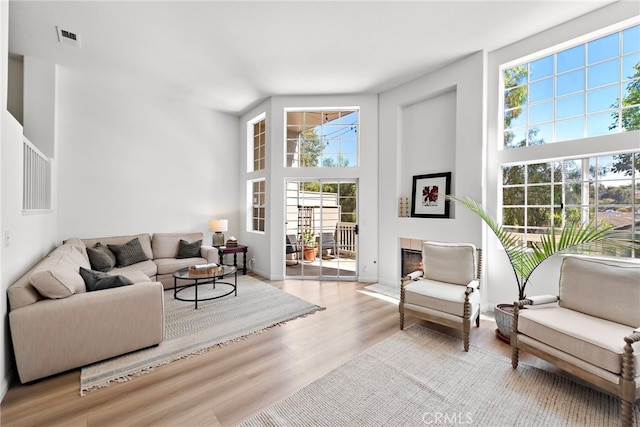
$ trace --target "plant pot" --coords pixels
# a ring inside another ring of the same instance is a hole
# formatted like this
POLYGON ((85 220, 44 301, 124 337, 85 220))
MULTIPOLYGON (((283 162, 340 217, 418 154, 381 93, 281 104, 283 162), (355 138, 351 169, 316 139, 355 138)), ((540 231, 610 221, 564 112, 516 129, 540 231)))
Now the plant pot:
POLYGON ((314 261, 315 257, 315 251, 313 247, 304 247, 304 251, 303 249, 304 255, 304 259, 307 261, 314 261))
POLYGON ((494 309, 494 315, 497 327, 496 332, 496 336, 500 339, 510 344, 510 336, 512 328, 513 320, 513 304, 497 304, 494 309))

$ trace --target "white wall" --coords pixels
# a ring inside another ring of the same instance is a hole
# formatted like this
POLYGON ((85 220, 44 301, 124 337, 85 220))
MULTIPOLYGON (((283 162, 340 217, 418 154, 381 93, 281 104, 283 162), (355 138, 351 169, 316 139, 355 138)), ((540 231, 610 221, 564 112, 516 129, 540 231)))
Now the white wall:
MULTIPOLYGON (((357 179, 359 184, 358 211, 359 234, 358 239, 358 276, 360 281, 376 281, 378 274, 377 228, 378 220, 378 153, 377 149, 378 133, 378 95, 345 95, 343 96, 280 96, 271 98, 268 102, 245 114, 241 119, 241 140, 244 145, 243 159, 246 155, 246 122, 261 113, 267 112, 267 163, 270 169, 262 173, 246 173, 246 161, 244 165, 243 181, 263 176, 267 177, 267 222, 265 234, 243 232, 243 240, 249 243, 252 255, 255 259, 254 271, 273 280, 284 280, 285 270, 284 236, 285 232, 285 180, 303 178, 324 179, 357 179), (359 131, 360 154, 358 167, 340 168, 284 168, 285 148, 285 108, 329 108, 331 107, 360 107, 360 124, 359 131)), ((246 202, 242 202, 240 214, 243 222, 247 214, 246 202)), ((246 185, 241 195, 241 200, 246 201, 246 185)))
MULTIPOLYGON (((493 216, 497 218, 496 211, 501 162, 518 162, 525 159, 523 150, 502 150, 498 147, 501 117, 499 117, 499 66, 556 46, 563 43, 569 43, 590 33, 608 31, 606 27, 622 22, 631 18, 637 21, 640 10, 637 2, 618 2, 544 32, 490 53, 488 57, 488 76, 487 159, 486 206, 493 216)), ((491 232, 487 237, 486 252, 486 279, 488 286, 484 287, 488 302, 492 306, 498 303, 510 303, 517 299, 518 294, 514 276, 505 253, 491 232)), ((582 140, 571 141, 534 147, 540 154, 542 158, 551 159, 567 156, 595 154, 604 152, 636 150, 640 148, 640 139, 637 131, 591 138, 587 144, 582 140)), ((546 261, 535 271, 527 288, 527 295, 557 294, 561 256, 546 261)))
MULTIPOLYGON (((0 277, 3 295, 6 295, 7 287, 54 247, 56 240, 56 213, 52 212, 30 215, 22 214, 22 155, 23 129, 19 122, 7 111, 6 89, 8 84, 7 71, 8 44, 7 23, 7 2, 0 2, 0 31, 2 43, 0 47, 0 64, 2 103, 0 107, 1 148, 0 153, 0 182, 2 198, 0 220, 2 235, 2 244, 0 244, 0 277), (9 236, 8 245, 6 241, 7 232, 9 236)), ((2 376, 2 382, 0 386, 0 395, 4 395, 12 377, 13 358, 8 329, 7 301, 5 296, 1 300, 2 326, 1 330, 2 356, 0 360, 0 372, 2 376)), ((24 100, 24 109, 32 111, 35 118, 39 114, 51 116, 54 105, 50 102, 40 105, 37 96, 24 100)), ((45 67, 44 75, 36 72, 24 77, 25 84, 43 78, 50 83, 55 81, 55 75, 48 74, 53 70, 49 67, 45 67)), ((49 89, 53 91, 53 87, 49 84, 49 89)), ((47 94, 46 99, 53 99, 47 94)), ((55 198, 55 190, 51 197, 55 198)))
POLYGON ((91 76, 61 69, 59 76, 58 129, 58 206, 59 216, 58 233, 61 240, 71 237, 94 237, 140 233, 205 231, 205 242, 210 244, 209 219, 225 217, 237 211, 239 187, 237 179, 239 165, 238 118, 162 97, 132 92, 105 86, 91 76))
POLYGON ((24 57, 23 70, 24 74, 23 99, 23 119, 24 135, 44 154, 48 157, 54 157, 56 116, 56 65, 33 57, 24 57))
POLYGON ((24 86, 24 63, 22 59, 13 58, 9 58, 8 65, 8 77, 7 100, 7 109, 21 125, 24 123, 23 112, 24 86))
POLYGON ((452 206, 451 219, 419 218, 399 218, 398 213, 398 202, 400 197, 408 197, 411 201, 411 191, 414 175, 444 172, 452 172, 452 182, 451 193, 461 196, 468 196, 480 201, 482 197, 482 161, 484 138, 484 87, 485 53, 478 52, 460 61, 406 84, 380 94, 379 185, 379 282, 399 286, 401 270, 400 261, 400 238, 426 239, 454 242, 470 242, 482 248, 482 233, 479 220, 466 210, 452 206))

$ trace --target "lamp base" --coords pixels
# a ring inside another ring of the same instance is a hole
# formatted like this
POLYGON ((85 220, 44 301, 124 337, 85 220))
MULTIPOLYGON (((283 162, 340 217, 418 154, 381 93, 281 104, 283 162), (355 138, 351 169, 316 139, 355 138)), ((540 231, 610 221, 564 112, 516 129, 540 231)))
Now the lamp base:
POLYGON ((223 246, 225 243, 225 237, 223 233, 221 232, 215 232, 212 237, 212 245, 215 247, 219 246, 223 246))

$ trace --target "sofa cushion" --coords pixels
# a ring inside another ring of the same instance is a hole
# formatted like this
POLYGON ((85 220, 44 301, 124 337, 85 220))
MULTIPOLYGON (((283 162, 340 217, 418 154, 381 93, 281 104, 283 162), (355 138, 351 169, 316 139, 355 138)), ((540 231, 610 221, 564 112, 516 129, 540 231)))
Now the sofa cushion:
POLYGON ((476 247, 467 243, 456 243, 424 242, 422 246, 422 264, 424 268, 424 278, 432 280, 466 286, 470 282, 476 278, 476 247))
POLYGON ((102 272, 107 272, 115 267, 117 261, 114 253, 107 247, 98 242, 93 248, 86 248, 86 249, 91 266, 92 269, 102 272))
POLYGON ((121 275, 110 275, 107 273, 98 271, 90 270, 80 267, 79 272, 85 283, 86 289, 88 292, 101 290, 124 286, 133 285, 132 281, 126 277, 121 275))
POLYGON ((186 258, 182 259, 176 258, 169 258, 155 259, 154 261, 157 266, 157 274, 160 275, 167 274, 171 274, 180 269, 183 268, 198 264, 206 264, 207 260, 203 258, 186 258))
POLYGON ((50 256, 53 258, 58 257, 64 257, 68 261, 77 266, 80 267, 90 268, 89 260, 85 256, 80 249, 72 245, 67 244, 63 244, 56 249, 50 256))
MULTIPOLYGON (((449 284, 425 279, 421 279, 411 283, 405 287, 405 303, 412 304, 422 307, 432 309, 461 317, 464 315, 464 304, 466 287, 449 284)), ((469 297, 473 314, 480 303, 480 292, 477 290, 471 293, 469 297)))
MULTIPOLYGON (((560 307, 556 304, 521 310, 519 314, 518 327, 519 332, 543 343, 615 374, 621 374, 623 348, 625 344, 624 337, 632 333, 632 329, 624 325, 592 316, 576 311, 560 307)), ((636 367, 640 361, 638 353, 635 353, 636 367)))
POLYGON ((158 268, 155 262, 151 260, 148 260, 128 266, 122 267, 117 267, 109 271, 109 274, 115 275, 120 274, 124 275, 128 277, 128 272, 133 271, 138 271, 144 273, 148 277, 153 277, 157 274, 158 268))
MULTIPOLYGON (((187 242, 192 242, 203 239, 203 234, 199 232, 197 233, 154 233, 152 239, 151 244, 153 252, 153 259, 164 258, 176 258, 178 254, 180 240, 183 240, 187 242)), ((195 255, 200 257, 200 254, 195 255)))
POLYGON ((30 282, 38 291, 44 297, 54 299, 65 298, 74 294, 87 291, 83 280, 79 273, 79 267, 66 257, 59 257, 54 260, 46 260, 49 262, 44 262, 42 267, 33 272, 30 277, 30 282))
MULTIPOLYGON (((129 268, 128 266, 124 268, 118 269, 118 275, 124 276, 130 280, 135 284, 139 283, 152 282, 151 278, 139 270, 129 268)), ((108 273, 113 275, 114 269, 108 273)), ((137 264, 140 265, 142 264, 137 264)))
POLYGON ((565 257, 562 263, 559 288, 560 306, 569 309, 635 328, 640 326, 640 311, 637 304, 640 300, 640 265, 632 265, 626 266, 609 264, 605 262, 575 257, 565 257))
POLYGON ((135 264, 149 259, 143 250, 138 238, 134 238, 125 244, 121 245, 108 244, 107 246, 114 254, 117 261, 116 265, 119 267, 123 267, 135 264))
POLYGON ((182 259, 187 258, 200 257, 200 249, 202 244, 202 240, 198 240, 193 242, 188 242, 181 239, 179 242, 178 252, 176 258, 182 259))

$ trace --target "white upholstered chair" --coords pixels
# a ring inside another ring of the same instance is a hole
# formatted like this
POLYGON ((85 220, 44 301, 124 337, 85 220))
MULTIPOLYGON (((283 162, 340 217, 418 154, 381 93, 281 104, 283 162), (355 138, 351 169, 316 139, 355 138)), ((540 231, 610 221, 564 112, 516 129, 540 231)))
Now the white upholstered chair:
POLYGON ((471 244, 463 243, 447 243, 427 241, 423 243, 422 252, 423 272, 414 272, 403 278, 401 286, 401 298, 399 306, 400 318, 400 329, 404 328, 405 315, 409 315, 432 322, 463 330, 465 352, 469 350, 469 338, 471 323, 475 321, 479 328, 480 301, 481 251, 471 244))

